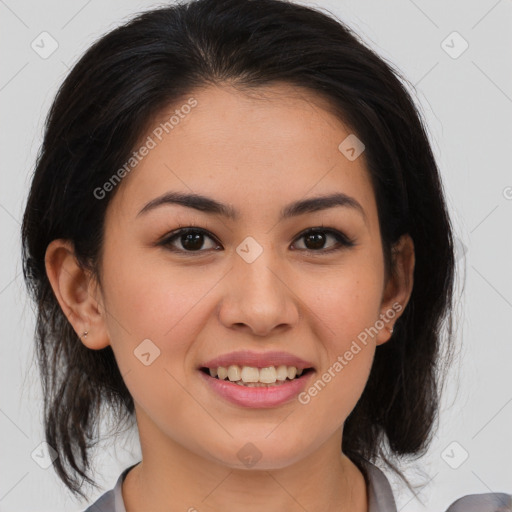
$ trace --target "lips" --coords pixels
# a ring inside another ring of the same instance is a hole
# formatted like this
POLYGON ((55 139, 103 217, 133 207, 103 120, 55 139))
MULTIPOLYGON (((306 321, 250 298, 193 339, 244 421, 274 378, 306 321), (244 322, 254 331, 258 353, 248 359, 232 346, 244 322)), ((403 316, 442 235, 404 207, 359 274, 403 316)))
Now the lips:
POLYGON ((245 366, 249 366, 257 368, 265 368, 271 366, 281 366, 279 365, 293 366, 299 369, 314 368, 312 363, 290 353, 279 351, 270 351, 262 353, 244 350, 246 351, 238 351, 225 354, 204 362, 199 365, 198 369, 205 368, 217 368, 221 366, 228 367, 232 365, 237 365, 241 367, 245 366))
POLYGON ((215 395, 235 405, 250 408, 265 408, 281 406, 295 399, 297 395, 301 392, 316 373, 312 363, 304 359, 289 353, 280 351, 254 352, 256 351, 243 350, 225 354, 203 362, 198 366, 199 374, 202 380, 215 395), (259 369, 273 367, 277 368, 285 366, 293 372, 291 380, 288 378, 267 384, 248 382, 234 382, 217 378, 216 373, 221 367, 225 370, 242 369, 242 372, 248 368, 259 369))
POLYGON ((282 406, 296 399, 299 394, 306 388, 315 374, 314 370, 303 374, 301 377, 262 387, 247 387, 239 383, 221 380, 210 376, 209 374, 199 371, 198 373, 201 379, 210 391, 216 396, 223 400, 240 407, 255 409, 262 409, 282 406))

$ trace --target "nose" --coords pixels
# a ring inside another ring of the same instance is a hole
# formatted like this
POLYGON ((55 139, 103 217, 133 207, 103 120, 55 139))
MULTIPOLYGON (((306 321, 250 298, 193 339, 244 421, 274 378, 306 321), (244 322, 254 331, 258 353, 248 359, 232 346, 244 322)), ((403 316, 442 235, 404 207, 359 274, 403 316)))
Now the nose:
POLYGON ((226 328, 241 330, 257 336, 270 336, 274 330, 283 331, 295 327, 299 321, 300 313, 300 302, 293 290, 293 284, 290 276, 272 255, 270 249, 265 249, 257 259, 250 263, 235 254, 233 267, 223 281, 223 291, 219 311, 219 319, 226 328))

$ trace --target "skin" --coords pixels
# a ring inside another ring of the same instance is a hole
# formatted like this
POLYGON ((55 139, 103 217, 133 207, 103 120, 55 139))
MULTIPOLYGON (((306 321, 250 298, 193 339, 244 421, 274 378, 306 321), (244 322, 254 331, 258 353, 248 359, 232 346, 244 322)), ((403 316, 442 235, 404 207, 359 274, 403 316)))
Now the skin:
MULTIPOLYGON (((204 361, 235 350, 283 350, 312 362, 316 370, 312 383, 346 352, 360 333, 371 326, 397 302, 405 309, 413 287, 414 247, 409 235, 401 238, 395 254, 395 273, 386 281, 377 209, 363 154, 351 162, 337 148, 351 132, 320 97, 285 84, 271 85, 249 95, 227 85, 206 87, 192 93, 198 104, 123 180, 107 210, 100 282, 77 265, 69 240, 54 240, 47 249, 47 272, 60 305, 78 334, 88 331, 82 342, 93 351, 111 345, 125 383, 134 398, 143 462, 130 471, 122 487, 127 511, 239 510, 250 511, 368 511, 365 481, 361 471, 340 451, 344 422, 364 390, 377 346, 388 341, 398 314, 305 406, 294 400, 275 408, 249 409, 228 403, 208 389, 195 368, 204 361), (166 205, 137 216, 145 204, 167 191, 204 194, 241 211, 236 221, 175 205, 166 205), (350 195, 362 205, 366 217, 349 207, 336 207, 278 221, 279 211, 290 202, 337 191, 350 195), (183 256, 156 244, 165 235, 183 226, 201 227, 209 232, 198 255, 177 236, 172 244, 183 256), (324 225, 355 239, 355 246, 325 254, 325 250, 339 245, 329 233, 319 249, 299 234, 304 230, 324 225), (253 263, 247 263, 235 250, 248 235, 254 238, 264 251, 253 263), (150 339, 160 350, 160 355, 147 367, 133 353, 143 339, 150 339), (258 448, 262 458, 250 469, 241 462, 236 453, 249 442, 258 448)), ((173 114, 174 104, 155 124, 173 114)))

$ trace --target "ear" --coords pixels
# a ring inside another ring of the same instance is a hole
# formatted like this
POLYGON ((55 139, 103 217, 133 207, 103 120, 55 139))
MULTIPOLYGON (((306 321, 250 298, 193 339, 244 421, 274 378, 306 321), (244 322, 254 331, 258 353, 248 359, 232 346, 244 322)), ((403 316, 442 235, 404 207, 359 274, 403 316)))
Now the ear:
POLYGON ((386 342, 392 337, 390 330, 404 311, 412 293, 414 277, 415 257, 414 243, 409 234, 404 234, 393 247, 392 254, 392 269, 384 290, 381 306, 380 318, 384 321, 385 327, 379 330, 376 340, 377 346, 386 342))
POLYGON ((91 277, 91 273, 80 266, 75 256, 74 247, 71 241, 60 239, 52 241, 47 248, 45 256, 45 262, 46 272, 54 293, 63 312, 77 333, 84 345, 91 349, 96 350, 104 348, 110 344, 105 319, 105 315, 100 312, 104 310, 101 303, 101 294, 96 280, 91 277), (87 331, 86 337, 82 334, 87 331))

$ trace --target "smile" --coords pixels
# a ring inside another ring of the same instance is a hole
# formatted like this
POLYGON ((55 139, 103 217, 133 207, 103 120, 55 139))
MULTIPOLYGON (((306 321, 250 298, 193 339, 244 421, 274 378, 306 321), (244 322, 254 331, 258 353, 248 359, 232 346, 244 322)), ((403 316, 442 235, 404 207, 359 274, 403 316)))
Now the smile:
POLYGON ((229 367, 201 368, 199 373, 208 387, 216 396, 236 405, 249 408, 267 408, 280 406, 293 400, 305 389, 310 378, 315 373, 312 368, 301 369, 291 366, 280 365, 276 367, 272 366, 260 368, 246 366, 230 365, 229 367))
POLYGON ((294 366, 289 366, 283 365, 260 368, 249 366, 230 365, 229 367, 220 366, 215 368, 203 368, 202 371, 208 371, 209 375, 220 380, 228 380, 236 383, 240 385, 245 385, 249 387, 271 385, 279 385, 288 380, 292 380, 299 377, 303 374, 304 370, 308 371, 309 369, 297 368, 294 366))

